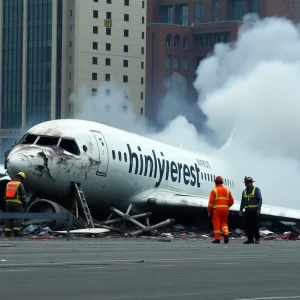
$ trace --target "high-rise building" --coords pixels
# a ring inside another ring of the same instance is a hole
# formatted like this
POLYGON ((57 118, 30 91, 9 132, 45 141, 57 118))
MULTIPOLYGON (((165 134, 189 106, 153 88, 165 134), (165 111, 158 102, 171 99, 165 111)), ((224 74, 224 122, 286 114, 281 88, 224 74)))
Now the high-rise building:
POLYGON ((238 29, 242 22, 244 15, 251 12, 256 13, 261 17, 274 16, 285 16, 291 19, 300 18, 300 1, 247 0, 149 0, 147 4, 147 46, 146 115, 149 119, 157 121, 158 112, 161 108, 163 99, 168 88, 173 85, 186 93, 185 98, 195 103, 198 98, 192 82, 196 79, 196 70, 201 60, 206 57, 208 53, 213 51, 214 45, 219 42, 227 42, 236 40, 238 29), (180 85, 178 85, 178 77, 170 76, 175 72, 181 75, 180 85))
POLYGON ((69 103, 69 96, 83 86, 90 90, 90 95, 95 96, 100 83, 106 82, 105 97, 114 97, 109 85, 113 83, 123 92, 124 108, 129 101, 133 104, 138 114, 144 114, 145 84, 146 28, 146 6, 145 1, 137 0, 0 0, 0 128, 1 150, 7 150, 14 142, 20 138, 25 129, 38 123, 52 119, 72 117, 74 112, 74 106, 69 103))

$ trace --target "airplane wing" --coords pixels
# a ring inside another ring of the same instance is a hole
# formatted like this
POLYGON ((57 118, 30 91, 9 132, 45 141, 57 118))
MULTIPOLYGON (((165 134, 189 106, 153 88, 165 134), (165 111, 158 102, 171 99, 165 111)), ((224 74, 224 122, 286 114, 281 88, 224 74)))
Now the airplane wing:
MULTIPOLYGON (((196 195, 178 193, 171 191, 153 191, 149 193, 145 193, 140 199, 144 202, 154 205, 158 206, 187 207, 206 210, 208 203, 208 197, 204 197, 196 195)), ((268 205, 263 204, 261 211, 261 216, 277 219, 283 221, 287 220, 292 221, 296 221, 300 220, 300 210, 268 205)), ((240 202, 235 201, 234 205, 230 208, 230 214, 238 214, 240 207, 240 202)))

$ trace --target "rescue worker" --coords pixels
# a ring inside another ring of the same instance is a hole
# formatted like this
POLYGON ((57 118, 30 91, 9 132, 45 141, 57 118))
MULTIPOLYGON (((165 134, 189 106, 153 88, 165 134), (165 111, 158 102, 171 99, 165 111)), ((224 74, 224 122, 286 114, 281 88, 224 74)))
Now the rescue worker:
POLYGON ((209 218, 212 214, 212 220, 214 232, 214 239, 211 243, 220 243, 221 234, 221 230, 222 230, 225 244, 229 242, 228 233, 228 224, 227 226, 229 208, 234 204, 234 200, 230 190, 223 186, 223 180, 221 176, 217 176, 215 179, 215 183, 216 187, 211 191, 208 205, 207 209, 209 218))
MULTIPOLYGON (((15 180, 13 180, 7 183, 6 188, 4 192, 4 197, 6 204, 5 212, 24 212, 24 206, 26 197, 26 193, 25 189, 23 185, 24 180, 26 180, 26 176, 23 172, 19 172, 16 176, 15 180)), ((15 236, 19 236, 21 228, 22 220, 20 219, 12 220, 14 219, 7 219, 5 226, 5 236, 11 236, 13 230, 15 236)))
POLYGON ((253 186, 253 181, 252 177, 246 177, 245 175, 244 181, 246 188, 243 192, 241 202, 239 215, 242 216, 243 214, 243 209, 245 209, 245 217, 246 225, 247 239, 243 244, 253 244, 255 239, 255 244, 259 244, 260 240, 259 225, 259 217, 261 209, 262 203, 262 199, 261 192, 259 188, 253 186))

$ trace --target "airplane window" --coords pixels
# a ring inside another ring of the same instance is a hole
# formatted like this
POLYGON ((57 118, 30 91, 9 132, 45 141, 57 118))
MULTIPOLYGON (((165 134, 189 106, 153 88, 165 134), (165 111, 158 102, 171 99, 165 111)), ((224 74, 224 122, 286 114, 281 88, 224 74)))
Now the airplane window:
POLYGON ((62 139, 59 145, 60 147, 66 151, 67 151, 75 155, 79 155, 80 153, 79 147, 78 147, 77 143, 73 140, 66 139, 62 139))
POLYGON ((120 162, 121 160, 121 152, 119 150, 118 154, 120 162))
POLYGON ((204 173, 204 177, 206 181, 206 173, 204 173))
POLYGON ((211 181, 213 181, 213 175, 211 173, 211 181))
POLYGON ((58 144, 59 138, 57 137, 44 136, 40 136, 36 144, 38 145, 45 146, 56 146, 58 144))
POLYGON ((127 162, 127 154, 125 152, 124 155, 125 162, 127 162))
POLYGON ((112 150, 112 154, 114 161, 116 157, 115 155, 115 151, 113 150, 112 150))
POLYGON ((21 140, 20 144, 33 144, 37 138, 38 136, 36 135, 28 134, 21 140))
POLYGON ((203 173, 201 171, 201 178, 203 181, 203 173))
POLYGON ((213 176, 214 182, 216 177, 214 174, 213 176))

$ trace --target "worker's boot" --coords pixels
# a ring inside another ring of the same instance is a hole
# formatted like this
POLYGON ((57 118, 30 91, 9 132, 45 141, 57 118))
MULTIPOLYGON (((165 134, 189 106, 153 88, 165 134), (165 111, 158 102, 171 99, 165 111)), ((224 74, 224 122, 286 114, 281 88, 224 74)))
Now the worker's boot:
POLYGON ((12 236, 12 232, 10 231, 6 231, 4 235, 6 237, 11 237, 12 236))
POLYGON ((258 240, 257 238, 255 241, 255 244, 259 244, 260 242, 259 238, 258 240))
POLYGON ((224 242, 226 245, 229 241, 229 239, 228 235, 224 235, 224 242))
POLYGON ((254 242, 252 241, 247 240, 242 243, 244 244, 254 244, 254 242))
POLYGON ((220 240, 213 240, 212 243, 220 243, 220 240))
POLYGON ((19 230, 14 230, 14 236, 16 237, 20 237, 21 235, 19 230))

